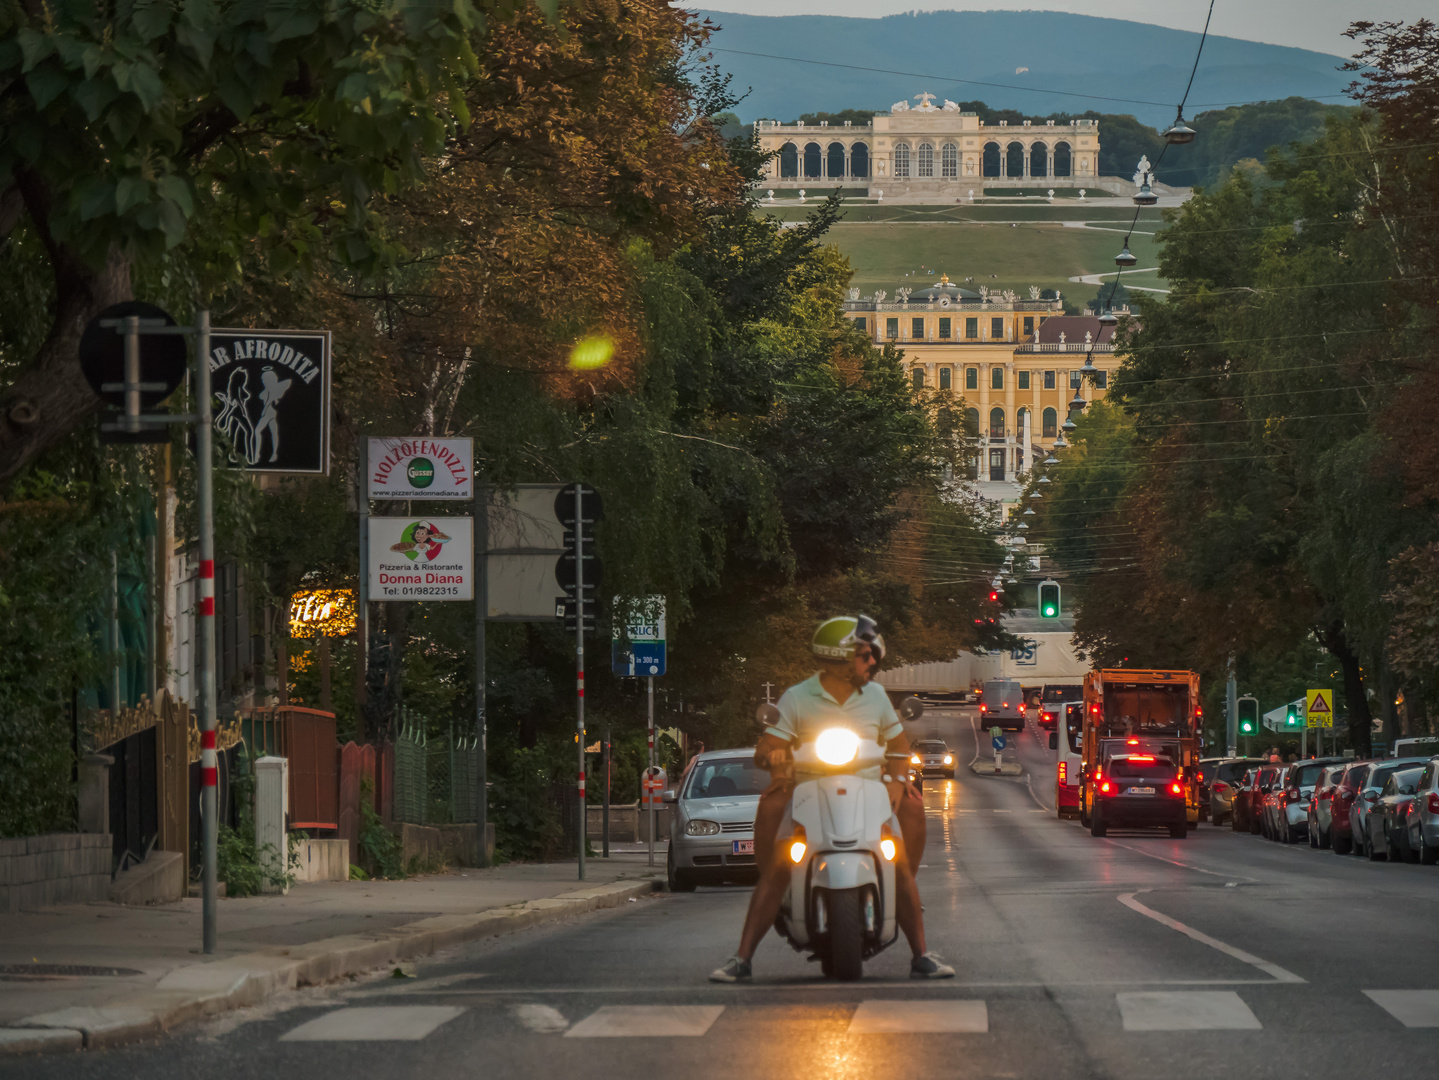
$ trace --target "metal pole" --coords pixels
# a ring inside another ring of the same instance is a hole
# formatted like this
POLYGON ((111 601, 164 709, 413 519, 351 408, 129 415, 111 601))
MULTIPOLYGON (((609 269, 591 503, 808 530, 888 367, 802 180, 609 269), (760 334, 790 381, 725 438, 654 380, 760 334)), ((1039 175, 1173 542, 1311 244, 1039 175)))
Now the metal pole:
MULTIPOLYGON (((653 776, 653 770, 657 764, 656 759, 654 710, 654 676, 647 676, 648 725, 649 767, 653 776)), ((657 824, 657 813, 654 803, 654 792, 651 788, 649 795, 648 866, 655 867, 655 835, 657 824)))
POLYGON ((356 627, 357 654, 356 663, 356 688, 357 722, 361 733, 368 734, 366 719, 368 640, 369 568, 369 541, 368 524, 370 513, 370 503, 368 493, 368 438, 362 435, 358 438, 357 487, 359 565, 357 579, 356 627))
POLYGON ((140 317, 133 315, 125 318, 124 353, 124 415, 121 427, 127 432, 137 432, 141 430, 140 417, 141 407, 140 384, 141 380, 140 359, 140 317))
POLYGON ((1226 746, 1227 756, 1234 757, 1237 753, 1237 687, 1235 675, 1234 660, 1231 656, 1228 667, 1228 677, 1226 687, 1226 746))
POLYGON ((199 570, 198 655, 196 659, 200 690, 201 772, 203 953, 212 955, 216 950, 217 842, 218 817, 216 732, 217 713, 213 507, 213 434, 210 365, 210 313, 203 309, 197 317, 196 378, 196 431, 200 565, 199 570))
POLYGON ((475 654, 477 767, 478 811, 477 815, 481 866, 488 866, 487 821, 487 726, 486 717, 487 695, 487 618, 488 596, 487 561, 488 539, 488 488, 477 481, 475 487, 476 600, 475 654))
POLYGON ((111 684, 110 688, 111 702, 111 716, 118 723, 122 709, 121 687, 122 679, 121 637, 119 621, 118 570, 118 554, 112 550, 111 563, 111 593, 110 616, 108 629, 109 645, 111 652, 111 684))
POLYGON ((609 808, 611 792, 610 785, 610 724, 606 718, 603 740, 603 766, 605 775, 604 802, 602 809, 602 850, 604 858, 609 858, 610 852, 609 808))
POLYGON ((574 526, 576 598, 575 602, 576 618, 577 727, 578 787, 578 810, 577 867, 579 880, 585 880, 585 849, 587 841, 587 805, 586 800, 584 742, 585 736, 584 713, 585 678, 584 673, 584 597, 583 542, 584 533, 582 484, 576 483, 574 487, 574 526))

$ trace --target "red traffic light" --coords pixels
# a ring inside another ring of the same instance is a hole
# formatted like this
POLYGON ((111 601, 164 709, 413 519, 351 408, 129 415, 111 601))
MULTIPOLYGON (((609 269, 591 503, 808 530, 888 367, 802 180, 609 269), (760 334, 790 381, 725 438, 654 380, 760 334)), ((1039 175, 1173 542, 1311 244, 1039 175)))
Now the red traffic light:
POLYGON ((999 594, 996 590, 991 590, 988 597, 990 602, 994 603, 998 602, 999 598, 999 594))

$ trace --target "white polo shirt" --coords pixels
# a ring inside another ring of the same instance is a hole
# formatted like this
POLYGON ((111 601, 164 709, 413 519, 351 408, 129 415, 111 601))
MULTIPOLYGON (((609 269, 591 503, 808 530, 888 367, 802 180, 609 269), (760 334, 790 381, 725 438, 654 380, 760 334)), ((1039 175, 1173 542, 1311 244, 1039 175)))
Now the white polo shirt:
MULTIPOLYGON (((841 703, 825 690, 817 674, 785 691, 777 703, 782 719, 766 729, 767 733, 787 741, 812 742, 824 728, 837 723, 856 732, 861 738, 885 745, 903 732, 903 726, 881 685, 872 682, 853 692, 841 703)), ((881 779, 882 768, 875 766, 859 771, 864 779, 881 779)))

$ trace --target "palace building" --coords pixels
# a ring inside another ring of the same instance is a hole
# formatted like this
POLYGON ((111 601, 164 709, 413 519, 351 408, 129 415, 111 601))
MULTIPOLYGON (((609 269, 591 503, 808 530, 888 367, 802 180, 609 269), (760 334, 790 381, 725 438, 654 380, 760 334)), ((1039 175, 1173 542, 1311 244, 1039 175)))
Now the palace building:
POLYGON ((986 183, 1003 187, 1098 186, 1099 131, 1096 120, 1078 120, 1070 124, 1024 122, 1020 125, 982 123, 976 113, 962 112, 952 100, 935 107, 932 94, 920 93, 916 107, 900 101, 887 113, 876 114, 869 125, 785 125, 769 120, 757 121, 756 132, 761 148, 772 153, 762 185, 784 188, 864 184, 871 198, 963 196, 982 189, 986 183))
POLYGON ((1104 398, 1117 361, 1113 347, 1114 326, 1103 326, 1095 315, 1066 316, 1061 296, 1031 288, 1028 300, 1014 293, 962 288, 942 276, 934 287, 912 290, 901 288, 892 300, 883 290, 864 300, 851 288, 843 313, 879 345, 893 343, 904 351, 904 363, 915 386, 951 391, 963 398, 973 431, 978 433, 981 449, 970 474, 974 480, 1011 484, 1054 444, 1076 393, 1086 403, 1104 398), (1098 373, 1086 379, 1079 372, 1090 355, 1098 373))

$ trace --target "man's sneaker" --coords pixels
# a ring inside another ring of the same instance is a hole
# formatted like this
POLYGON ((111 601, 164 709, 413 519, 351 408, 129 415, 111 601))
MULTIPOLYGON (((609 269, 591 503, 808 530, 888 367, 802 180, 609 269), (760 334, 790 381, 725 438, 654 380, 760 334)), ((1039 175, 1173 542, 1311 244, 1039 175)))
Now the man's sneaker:
MULTIPOLYGON (((723 965, 709 974, 709 980, 714 982, 729 983, 750 979, 752 975, 751 963, 735 955, 723 965)), ((954 974, 951 969, 950 974, 954 974)))
POLYGON ((911 978, 935 979, 952 978, 956 973, 954 968, 942 962, 934 952, 929 952, 914 958, 911 965, 911 978))

